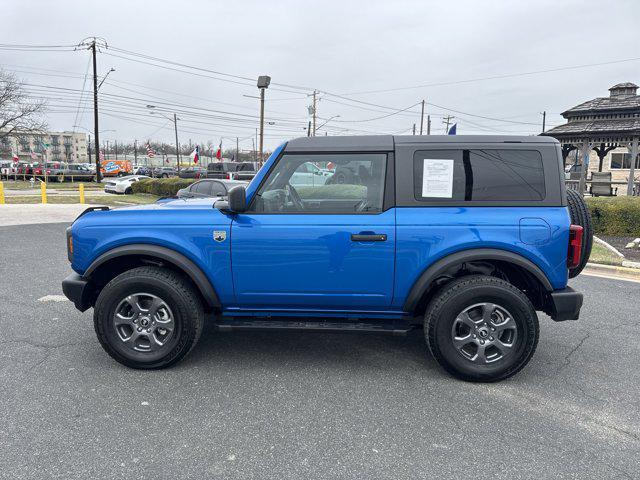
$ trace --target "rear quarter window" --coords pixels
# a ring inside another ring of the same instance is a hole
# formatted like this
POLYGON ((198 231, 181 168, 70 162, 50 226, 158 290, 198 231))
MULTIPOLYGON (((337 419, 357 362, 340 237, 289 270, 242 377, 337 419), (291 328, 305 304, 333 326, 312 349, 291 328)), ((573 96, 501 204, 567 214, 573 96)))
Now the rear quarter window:
POLYGON ((414 196, 417 201, 440 202, 472 202, 543 201, 546 195, 542 155, 536 150, 510 149, 444 149, 442 150, 425 150, 415 152, 413 161, 414 183, 414 196))

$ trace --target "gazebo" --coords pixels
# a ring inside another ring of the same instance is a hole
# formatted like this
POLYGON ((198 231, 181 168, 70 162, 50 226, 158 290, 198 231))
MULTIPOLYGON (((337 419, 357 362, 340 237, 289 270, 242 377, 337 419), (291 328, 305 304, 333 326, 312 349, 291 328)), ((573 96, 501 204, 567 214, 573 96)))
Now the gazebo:
POLYGON ((637 93, 638 86, 633 83, 626 82, 615 85, 609 89, 610 93, 609 97, 599 97, 576 106, 562 113, 568 123, 556 127, 541 134, 556 138, 561 142, 564 162, 572 150, 577 150, 582 162, 582 172, 579 185, 580 191, 584 193, 586 178, 589 168, 589 154, 591 150, 595 151, 599 160, 598 171, 603 171, 603 161, 609 152, 617 148, 626 147, 631 154, 629 165, 629 171, 627 189, 627 195, 633 195, 634 176, 635 170, 638 166, 638 147, 640 135, 640 97, 637 93))

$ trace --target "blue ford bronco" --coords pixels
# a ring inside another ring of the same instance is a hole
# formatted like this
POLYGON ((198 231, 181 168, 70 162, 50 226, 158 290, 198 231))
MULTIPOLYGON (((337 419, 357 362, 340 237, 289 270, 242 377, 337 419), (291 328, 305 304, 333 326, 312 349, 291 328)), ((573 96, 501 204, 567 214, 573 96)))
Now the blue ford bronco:
POLYGON ((555 139, 544 137, 460 136, 357 136, 296 138, 277 148, 249 185, 232 188, 227 199, 177 199, 163 203, 110 210, 105 207, 89 208, 67 230, 68 256, 74 273, 63 281, 63 291, 81 312, 93 306, 95 331, 107 354, 128 367, 147 369, 167 367, 181 360, 195 346, 207 317, 219 331, 238 329, 295 329, 325 331, 369 331, 401 334, 422 326, 429 350, 440 365, 454 376, 468 381, 497 381, 518 373, 532 357, 539 338, 538 310, 557 321, 578 319, 583 295, 567 286, 568 279, 581 272, 590 253, 592 238, 590 217, 580 194, 565 189, 561 147, 555 139))

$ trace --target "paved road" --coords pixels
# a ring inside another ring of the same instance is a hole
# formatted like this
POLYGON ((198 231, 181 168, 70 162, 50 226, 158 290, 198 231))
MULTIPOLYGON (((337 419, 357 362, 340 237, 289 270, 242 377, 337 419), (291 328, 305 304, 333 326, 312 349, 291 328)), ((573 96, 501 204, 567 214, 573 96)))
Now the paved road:
POLYGON ((145 372, 129 370, 112 361, 100 348, 93 331, 90 312, 78 313, 69 302, 39 301, 44 296, 61 294, 59 282, 68 272, 64 249, 64 224, 0 227, 3 249, 0 282, 0 479, 55 478, 360 478, 640 478, 640 323, 637 316, 640 284, 583 276, 572 283, 587 294, 582 320, 557 324, 543 317, 539 349, 529 366, 517 376, 500 384, 476 385, 453 380, 440 370, 426 352, 422 336, 392 337, 370 335, 242 333, 217 334, 209 329, 194 352, 181 364, 167 371, 145 372))

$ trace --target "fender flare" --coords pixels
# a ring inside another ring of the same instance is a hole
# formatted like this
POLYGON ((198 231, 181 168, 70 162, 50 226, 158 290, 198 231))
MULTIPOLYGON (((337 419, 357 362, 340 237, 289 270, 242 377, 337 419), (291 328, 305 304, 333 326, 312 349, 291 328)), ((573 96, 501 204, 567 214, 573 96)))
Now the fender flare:
POLYGON ((93 272, 106 262, 118 257, 134 255, 150 257, 160 259, 172 264, 187 275, 193 282, 201 294, 205 302, 207 307, 218 310, 221 309, 221 304, 218 296, 210 281, 200 267, 185 256, 169 248, 159 246, 150 244, 131 244, 113 248, 104 253, 95 259, 86 270, 82 276, 84 280, 89 280, 93 272))
POLYGON ((405 301, 403 308, 404 312, 413 312, 417 307, 424 293, 435 279, 449 268, 454 265, 466 262, 482 260, 497 260, 516 265, 523 268, 535 277, 549 293, 553 291, 553 287, 544 272, 536 265, 531 261, 520 255, 509 251, 497 249, 484 248, 482 249, 474 249, 459 251, 440 259, 427 268, 414 283, 405 301))

